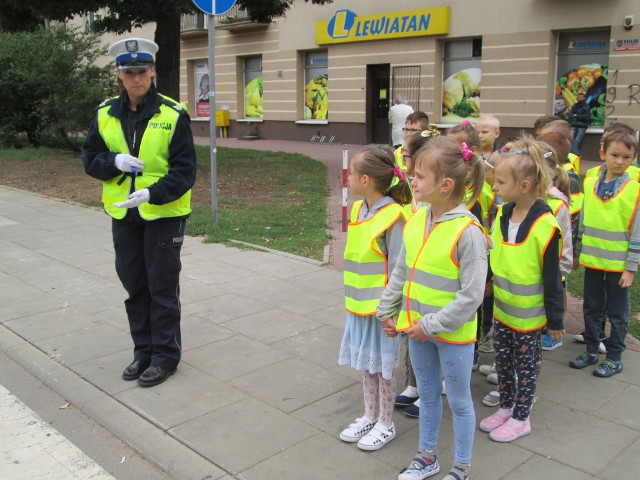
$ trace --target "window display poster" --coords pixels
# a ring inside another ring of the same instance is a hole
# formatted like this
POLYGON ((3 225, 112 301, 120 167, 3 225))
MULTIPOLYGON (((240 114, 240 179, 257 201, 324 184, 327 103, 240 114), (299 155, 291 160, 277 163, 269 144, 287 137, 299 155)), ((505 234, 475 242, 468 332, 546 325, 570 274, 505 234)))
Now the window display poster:
POLYGON ((244 91, 245 105, 245 116, 251 118, 263 118, 263 76, 259 76, 254 78, 246 84, 244 91))
POLYGON ((328 56, 326 51, 308 52, 305 57, 305 96, 304 119, 309 119, 328 120, 328 56))
POLYGON ((608 65, 600 63, 589 63, 570 70, 560 75, 555 84, 554 114, 563 118, 568 121, 571 108, 577 101, 577 94, 586 93, 586 102, 591 108, 591 126, 604 126, 606 111, 606 100, 608 65))
POLYGON ((443 84, 442 115, 442 123, 459 123, 466 118, 477 118, 480 114, 480 94, 481 72, 481 68, 466 68, 457 71, 448 77, 443 84))
POLYGON ((208 96, 210 82, 209 77, 209 67, 207 62, 199 62, 194 65, 194 79, 196 102, 196 117, 204 118, 208 118, 210 114, 209 107, 209 94, 208 96))
POLYGON ((250 56, 244 58, 244 107, 245 117, 252 118, 263 119, 263 86, 262 63, 262 56, 250 56))

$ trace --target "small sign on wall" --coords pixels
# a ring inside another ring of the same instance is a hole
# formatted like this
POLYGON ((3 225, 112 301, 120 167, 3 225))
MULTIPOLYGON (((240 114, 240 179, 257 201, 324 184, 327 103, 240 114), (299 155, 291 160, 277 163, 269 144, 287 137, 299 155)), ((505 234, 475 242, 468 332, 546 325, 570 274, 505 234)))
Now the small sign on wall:
POLYGON ((640 38, 632 38, 630 39, 622 39, 614 41, 614 46, 613 50, 615 51, 638 50, 640 50, 640 38))

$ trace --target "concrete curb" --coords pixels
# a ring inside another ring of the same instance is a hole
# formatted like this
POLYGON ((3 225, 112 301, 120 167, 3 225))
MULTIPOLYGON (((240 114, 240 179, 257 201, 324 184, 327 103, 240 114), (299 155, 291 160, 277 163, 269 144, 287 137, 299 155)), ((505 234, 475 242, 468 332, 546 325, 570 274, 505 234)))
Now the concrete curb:
POLYGON ((246 246, 256 250, 267 252, 272 254, 299 261, 311 264, 317 266, 326 266, 329 262, 329 258, 330 246, 326 244, 323 251, 323 260, 321 261, 316 260, 305 257, 299 256, 282 251, 276 250, 242 241, 236 240, 231 239, 230 242, 237 244, 246 246))
POLYGON ((174 478, 180 480, 211 479, 219 479, 230 473, 208 460, 181 442, 148 421, 63 365, 53 360, 33 345, 4 326, 0 324, 0 350, 31 373, 75 407, 92 418, 144 457, 156 464, 174 478))

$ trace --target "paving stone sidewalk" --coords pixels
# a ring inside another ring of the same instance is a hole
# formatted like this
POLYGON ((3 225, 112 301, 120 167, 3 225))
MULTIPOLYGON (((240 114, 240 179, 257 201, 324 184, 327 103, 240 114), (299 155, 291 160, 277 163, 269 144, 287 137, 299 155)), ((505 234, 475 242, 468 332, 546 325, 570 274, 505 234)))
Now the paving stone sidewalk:
MULTIPOLYGON (((179 479, 328 479, 393 479, 415 452, 418 438, 417 421, 398 413, 395 417, 399 437, 379 452, 366 453, 337 439, 338 432, 363 412, 360 374, 347 367, 336 366, 344 322, 341 272, 311 262, 276 254, 230 248, 188 237, 183 252, 182 294, 184 355, 177 374, 161 385, 147 390, 120 379, 122 369, 133 357, 123 304, 125 293, 115 275, 109 218, 98 210, 65 203, 0 186, 0 350, 30 370, 69 401, 179 479)), ((532 415, 533 434, 508 445, 496 444, 478 430, 474 447, 473 478, 514 480, 548 478, 591 479, 636 479, 640 461, 640 418, 633 410, 640 402, 640 354, 631 350, 624 354, 625 371, 610 380, 597 379, 589 371, 572 371, 566 363, 583 349, 569 340, 563 347, 545 354, 538 399, 532 415)), ((444 470, 452 460, 451 413, 445 405, 438 452, 444 470)), ((491 388, 482 375, 475 372, 471 380, 478 421, 493 411, 479 402, 491 388)), ((482 363, 491 363, 491 355, 483 355, 482 363)), ((405 376, 401 369, 397 370, 400 384, 405 376)))

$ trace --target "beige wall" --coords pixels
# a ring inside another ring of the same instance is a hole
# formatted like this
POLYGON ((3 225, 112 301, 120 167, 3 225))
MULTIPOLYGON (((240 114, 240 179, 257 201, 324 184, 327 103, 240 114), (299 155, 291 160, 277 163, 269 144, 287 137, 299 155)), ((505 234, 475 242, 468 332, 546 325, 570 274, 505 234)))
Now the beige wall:
MULTIPOLYGON (((538 116, 552 113, 556 72, 557 31, 564 30, 611 28, 612 49, 615 39, 640 37, 640 24, 629 31, 622 29, 624 15, 634 15, 636 22, 640 23, 640 2, 629 0, 584 3, 574 0, 555 2, 548 0, 474 0, 442 1, 428 7, 450 5, 450 33, 446 36, 410 38, 334 45, 319 47, 315 42, 316 21, 329 20, 337 10, 347 8, 361 15, 391 12, 420 8, 415 1, 398 0, 391 3, 385 0, 370 0, 363 2, 335 0, 333 4, 321 8, 298 0, 285 17, 265 27, 246 30, 216 30, 216 102, 230 106, 231 119, 243 119, 242 74, 242 56, 261 54, 263 62, 265 122, 294 122, 302 119, 304 94, 302 52, 320 48, 328 48, 329 98, 329 122, 363 124, 366 120, 366 65, 380 64, 421 66, 420 106, 435 122, 440 119, 442 88, 442 40, 483 37, 482 63, 481 112, 496 114, 505 128, 530 128, 538 116)), ((614 52, 610 51, 610 72, 618 71, 615 80, 609 75, 609 100, 615 117, 640 130, 640 51, 614 52)), ((192 61, 207 59, 207 35, 204 31, 195 36, 182 36, 181 99, 194 104, 192 61)))
MULTIPOLYGON (((135 37, 153 40, 155 32, 155 23, 144 24, 142 27, 132 29, 131 33, 128 33, 120 35, 109 32, 102 34, 100 37, 102 45, 107 47, 116 41, 126 37, 135 37)), ((70 26, 74 26, 84 30, 89 15, 83 15, 81 16, 76 16, 67 22, 70 26)), ((106 65, 111 62, 113 62, 113 57, 105 55, 98 58, 96 63, 100 65, 106 65)), ((100 9, 97 14, 102 15, 106 15, 106 9, 100 9)))

